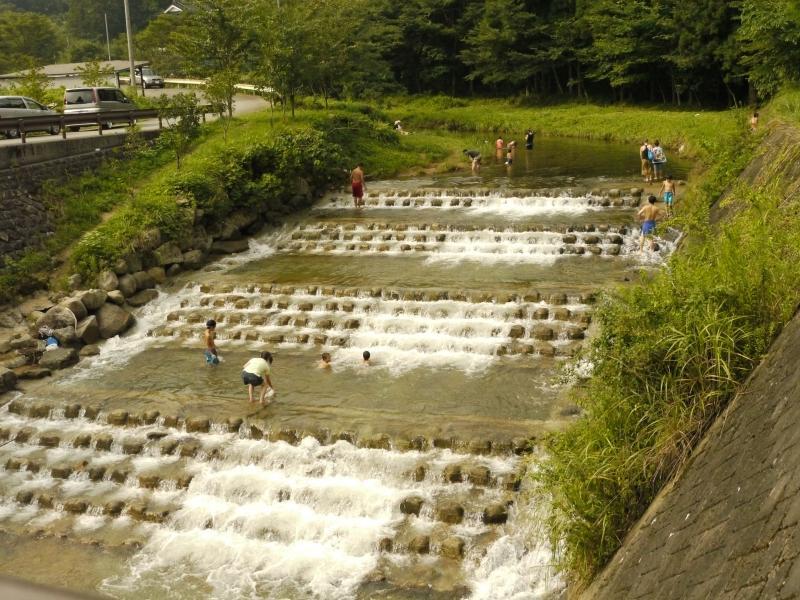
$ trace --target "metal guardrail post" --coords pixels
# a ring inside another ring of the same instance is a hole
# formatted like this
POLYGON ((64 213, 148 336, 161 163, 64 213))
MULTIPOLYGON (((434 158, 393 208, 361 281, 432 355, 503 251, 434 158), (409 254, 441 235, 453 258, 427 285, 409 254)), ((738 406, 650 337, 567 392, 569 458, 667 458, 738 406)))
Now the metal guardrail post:
POLYGON ((99 135, 103 136, 103 125, 101 119, 98 112, 97 122, 99 135))
POLYGON ((62 139, 66 140, 67 128, 65 124, 65 120, 63 114, 62 114, 59 121, 60 132, 61 132, 62 139))
POLYGON ((20 136, 22 144, 27 143, 25 127, 24 126, 24 122, 21 118, 18 122, 17 130, 20 136))

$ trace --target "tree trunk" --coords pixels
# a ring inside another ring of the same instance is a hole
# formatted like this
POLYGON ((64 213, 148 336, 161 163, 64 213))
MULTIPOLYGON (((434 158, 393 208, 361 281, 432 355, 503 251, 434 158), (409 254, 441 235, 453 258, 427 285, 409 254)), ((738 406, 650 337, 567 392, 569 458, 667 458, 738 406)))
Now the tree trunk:
POLYGON ((558 91, 559 95, 564 96, 564 91, 561 84, 555 65, 551 65, 552 74, 558 91))

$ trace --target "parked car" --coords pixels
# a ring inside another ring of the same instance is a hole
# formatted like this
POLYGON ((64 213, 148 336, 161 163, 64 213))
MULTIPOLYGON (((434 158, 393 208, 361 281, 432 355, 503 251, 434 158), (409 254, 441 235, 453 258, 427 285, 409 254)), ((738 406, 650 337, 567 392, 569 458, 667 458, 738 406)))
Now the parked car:
MULTIPOLYGON (((112 87, 84 87, 65 90, 64 109, 64 115, 105 113, 109 111, 128 110, 136 109, 133 104, 119 89, 112 87)), ((113 126, 113 121, 102 121, 103 128, 107 129, 113 126)), ((69 130, 79 130, 80 125, 70 125, 69 130)))
MULTIPOLYGON (((57 116, 57 112, 30 98, 22 96, 0 96, 0 118, 16 118, 38 116, 57 116)), ((38 126, 25 126, 26 132, 37 131, 44 131, 53 134, 58 134, 60 130, 59 125, 42 125, 38 126)), ((16 127, 11 129, 6 129, 1 132, 6 138, 15 138, 20 136, 20 130, 16 127)))
MULTIPOLYGON (((137 86, 142 85, 142 78, 144 78, 144 88, 164 88, 165 84, 162 76, 156 74, 148 65, 136 70, 135 81, 137 86)), ((120 75, 119 80, 121 83, 128 84, 130 83, 130 76, 126 74, 124 75, 120 75)))

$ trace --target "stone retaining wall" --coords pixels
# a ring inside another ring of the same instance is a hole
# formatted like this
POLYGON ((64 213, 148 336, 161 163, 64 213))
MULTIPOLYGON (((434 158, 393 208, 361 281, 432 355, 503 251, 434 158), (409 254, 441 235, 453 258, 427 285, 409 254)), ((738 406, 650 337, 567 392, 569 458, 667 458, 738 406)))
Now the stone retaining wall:
MULTIPOLYGON (((51 215, 42 193, 46 181, 55 184, 56 194, 58 184, 72 177, 97 168, 106 158, 117 152, 126 139, 125 135, 116 134, 98 138, 83 138, 71 140, 55 140, 51 142, 13 145, 0 148, 0 227, 0 267, 7 258, 17 258, 25 251, 39 246, 43 237, 51 233, 51 215)), ((145 132, 148 139, 156 132, 145 132)))
POLYGON ((800 597, 800 416, 800 370, 796 364, 800 349, 800 316, 798 312, 774 344, 769 355, 755 371, 746 386, 714 424, 688 466, 656 499, 600 576, 580 597, 587 600, 620 599, 787 599, 800 597))

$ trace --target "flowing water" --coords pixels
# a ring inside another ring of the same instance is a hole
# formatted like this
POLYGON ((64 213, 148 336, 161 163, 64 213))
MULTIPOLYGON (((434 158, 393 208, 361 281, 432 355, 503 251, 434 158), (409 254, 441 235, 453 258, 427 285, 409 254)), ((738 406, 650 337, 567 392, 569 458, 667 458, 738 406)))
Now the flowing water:
POLYGON ((536 507, 525 495, 524 458, 536 438, 575 417, 557 377, 560 365, 580 348, 590 330, 597 292, 660 264, 675 242, 667 230, 658 251, 640 253, 632 216, 639 199, 626 193, 636 181, 630 149, 610 145, 544 140, 532 154, 521 150, 513 168, 487 164, 481 174, 371 183, 365 209, 355 210, 345 194, 331 194, 309 211, 252 241, 250 251, 224 258, 162 289, 159 298, 137 312, 138 324, 126 337, 107 341, 100 355, 51 381, 28 384, 0 413, 0 525, 2 572, 37 581, 124 598, 429 598, 522 599, 556 597, 563 586, 552 570, 536 507), (262 348, 274 351, 275 401, 265 407, 249 404, 239 378, 242 363, 262 348), (218 320, 218 343, 224 362, 213 369, 203 366, 201 335, 207 318, 218 320), (332 369, 315 367, 322 350, 333 354, 332 369), (363 365, 361 352, 372 352, 371 366, 363 365))

